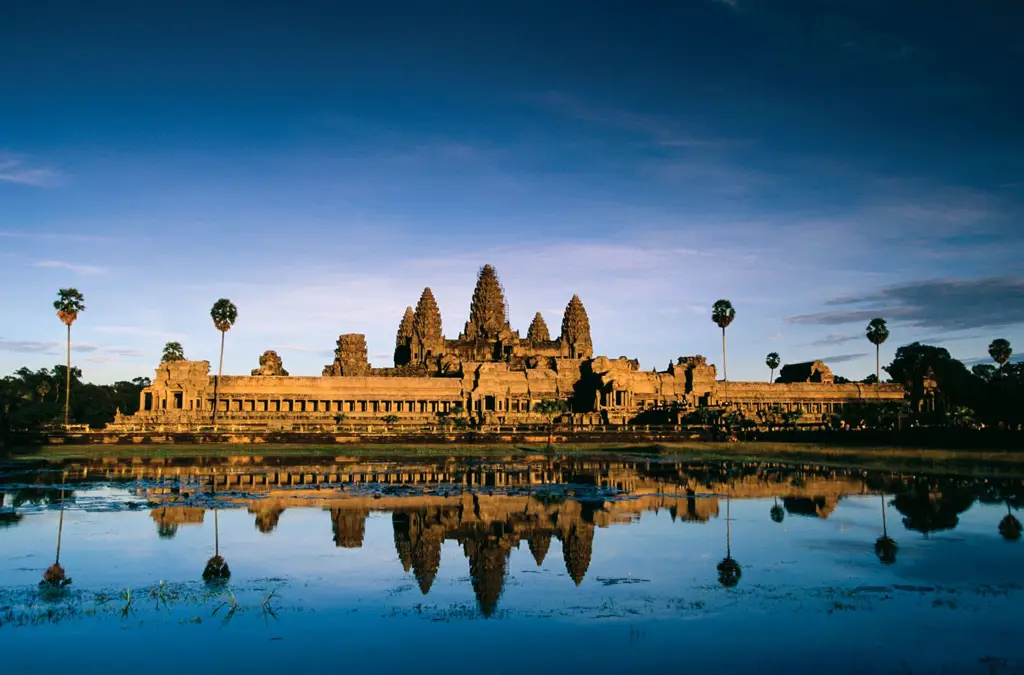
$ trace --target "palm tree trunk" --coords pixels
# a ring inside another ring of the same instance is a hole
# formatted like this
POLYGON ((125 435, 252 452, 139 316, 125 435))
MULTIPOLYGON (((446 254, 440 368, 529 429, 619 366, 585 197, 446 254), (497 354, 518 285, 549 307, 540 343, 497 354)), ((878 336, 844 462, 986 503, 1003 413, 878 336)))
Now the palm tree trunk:
POLYGON ((880 387, 880 344, 876 344, 876 392, 880 387))
POLYGON ((770 369, 770 373, 769 384, 771 384, 773 382, 774 378, 774 369, 770 369))
POLYGON ((66 380, 65 403, 65 409, 64 424, 66 430, 69 423, 69 400, 71 376, 70 367, 71 369, 70 349, 71 337, 71 326, 69 322, 67 325, 66 360, 66 380))
POLYGON ((723 360, 723 381, 727 381, 727 369, 726 346, 726 336, 725 329, 723 326, 722 331, 723 360))
POLYGON ((727 494, 727 515, 726 519, 727 523, 727 558, 731 558, 731 500, 727 494))
POLYGON ((221 378, 222 372, 225 332, 221 330, 222 334, 219 359, 218 374, 215 383, 214 398, 214 402, 212 416, 212 425, 215 426, 216 424, 217 413, 219 404, 218 399, 219 381, 221 378))

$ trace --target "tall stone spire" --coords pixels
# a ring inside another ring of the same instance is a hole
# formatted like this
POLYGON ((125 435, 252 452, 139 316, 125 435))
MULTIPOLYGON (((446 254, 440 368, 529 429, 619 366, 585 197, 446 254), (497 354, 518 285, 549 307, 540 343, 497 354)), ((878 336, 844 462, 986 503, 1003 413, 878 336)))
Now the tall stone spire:
POLYGON ((541 313, 537 312, 527 332, 527 339, 536 342, 545 342, 550 341, 550 333, 545 321, 541 313))
POLYGON ((412 357, 418 362, 424 362, 428 356, 440 356, 443 351, 444 343, 442 332, 441 315, 431 290, 428 286, 422 293, 413 316, 413 326, 412 357))
POLYGON ((570 358, 591 358, 593 354, 589 320, 585 309, 578 295, 574 294, 567 306, 563 318, 561 336, 564 355, 570 358))
POLYGON ((506 324, 506 305, 503 291, 493 266, 488 264, 483 266, 479 272, 477 284, 472 298, 469 321, 466 332, 467 337, 471 339, 494 339, 506 324))
POLYGON ((411 345, 414 335, 414 313, 412 307, 407 307, 404 314, 397 332, 394 359, 396 367, 408 364, 411 360, 411 345))

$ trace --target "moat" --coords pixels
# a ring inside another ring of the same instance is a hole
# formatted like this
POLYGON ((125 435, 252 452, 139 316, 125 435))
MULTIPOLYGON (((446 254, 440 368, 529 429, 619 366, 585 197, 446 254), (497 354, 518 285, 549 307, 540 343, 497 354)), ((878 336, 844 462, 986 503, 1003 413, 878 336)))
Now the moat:
POLYGON ((470 666, 494 672, 643 671, 684 666, 706 672, 1017 672, 1024 667, 1024 646, 1017 640, 1024 564, 1019 510, 1024 501, 1024 478, 876 472, 804 465, 568 456, 524 457, 518 460, 291 457, 224 457, 106 458, 11 462, 0 467, 0 650, 13 672, 27 672, 55 653, 111 655, 76 660, 75 671, 109 672, 111 657, 155 673, 180 672, 184 660, 202 657, 205 669, 337 668, 346 663, 366 673, 470 666))

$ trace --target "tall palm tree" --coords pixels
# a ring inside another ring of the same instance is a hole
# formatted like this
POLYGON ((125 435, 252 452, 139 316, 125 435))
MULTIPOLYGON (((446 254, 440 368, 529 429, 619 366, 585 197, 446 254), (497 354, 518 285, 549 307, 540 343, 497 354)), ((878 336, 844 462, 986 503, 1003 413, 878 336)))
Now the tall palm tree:
POLYGON ((185 360, 185 357, 182 346, 178 341, 166 343, 162 353, 161 363, 166 363, 185 360))
POLYGON ((879 316, 871 320, 866 329, 866 336, 869 341, 876 346, 876 389, 880 384, 880 345, 886 341, 889 336, 889 332, 885 320, 879 316))
POLYGON ((717 566, 719 584, 725 587, 732 587, 737 585, 740 579, 742 571, 738 562, 731 558, 731 499, 729 494, 727 494, 727 514, 726 518, 727 526, 727 555, 717 566))
POLYGON ((216 424, 218 405, 218 394, 219 384, 222 374, 224 343, 225 334, 234 324, 237 318, 237 309, 231 301, 225 298, 221 298, 212 306, 211 315, 215 328, 220 331, 222 335, 221 339, 220 354, 217 379, 215 381, 214 402, 212 416, 212 425, 216 424))
POLYGON ((993 359, 998 365, 1001 370, 1008 361, 1012 355, 1012 348, 1010 342, 1002 338, 992 340, 988 348, 988 352, 993 359))
POLYGON ((875 543, 875 551, 876 555, 883 564, 895 564, 898 550, 898 546, 896 542, 887 535, 885 495, 881 494, 881 499, 883 534, 875 543))
POLYGON ((726 340, 726 328, 731 324, 735 317, 736 312, 729 300, 721 299, 714 303, 712 313, 712 321, 721 328, 722 332, 723 358, 723 381, 727 381, 726 340))
POLYGON ((84 296, 76 288, 68 288, 58 290, 58 299, 52 304, 56 310, 58 318, 66 325, 67 331, 66 351, 67 357, 67 378, 65 396, 64 425, 66 429, 69 422, 69 401, 71 378, 71 361, 70 357, 71 337, 71 327, 79 314, 85 311, 84 296))
POLYGON ((769 383, 774 382, 774 370, 780 366, 781 362, 779 354, 776 352, 772 352, 767 355, 765 363, 770 369, 770 374, 769 383))

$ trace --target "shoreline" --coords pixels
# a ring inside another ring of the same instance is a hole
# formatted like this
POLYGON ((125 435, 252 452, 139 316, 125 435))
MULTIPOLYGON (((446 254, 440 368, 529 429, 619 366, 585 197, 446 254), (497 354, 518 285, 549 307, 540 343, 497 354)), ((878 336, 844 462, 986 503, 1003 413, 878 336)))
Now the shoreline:
POLYGON ((625 458, 670 461, 807 464, 819 464, 838 468, 923 473, 952 473, 977 476, 1024 476, 1024 453, 1012 450, 947 449, 895 446, 848 446, 803 442, 743 441, 729 443, 705 441, 594 443, 560 441, 548 448, 546 443, 479 442, 475 443, 443 442, 409 444, 400 442, 327 444, 309 443, 238 443, 64 444, 12 447, 0 453, 0 462, 20 464, 27 462, 59 462, 78 458, 155 459, 178 457, 213 458, 243 458, 252 461, 275 457, 395 459, 472 458, 505 461, 571 455, 598 461, 625 458))

